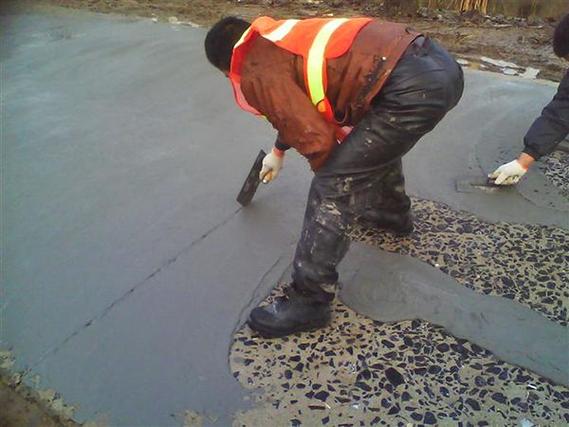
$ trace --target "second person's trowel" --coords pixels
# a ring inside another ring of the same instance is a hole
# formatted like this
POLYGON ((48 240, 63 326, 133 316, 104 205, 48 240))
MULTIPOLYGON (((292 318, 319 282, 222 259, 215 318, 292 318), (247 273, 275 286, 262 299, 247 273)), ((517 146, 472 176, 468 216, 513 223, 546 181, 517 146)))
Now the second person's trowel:
POLYGON ((462 193, 481 192, 492 193, 500 189, 500 186, 495 184, 493 180, 488 178, 477 176, 458 177, 455 182, 456 186, 456 191, 462 193))

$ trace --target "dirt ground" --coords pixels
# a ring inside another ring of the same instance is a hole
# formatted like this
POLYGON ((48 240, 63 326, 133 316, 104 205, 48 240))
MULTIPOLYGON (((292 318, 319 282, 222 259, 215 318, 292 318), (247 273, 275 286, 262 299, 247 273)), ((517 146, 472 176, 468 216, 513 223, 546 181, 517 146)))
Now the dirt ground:
POLYGON ((40 400, 36 394, 24 386, 13 384, 6 375, 0 374, 0 427, 75 427, 79 425, 74 422, 64 419, 48 408, 48 405, 40 400))
POLYGON ((87 9, 95 12, 125 14, 167 20, 175 16, 179 21, 189 21, 205 26, 210 25, 222 16, 233 15, 251 18, 261 15, 268 15, 279 18, 322 16, 344 16, 363 15, 376 16, 409 23, 415 28, 439 40, 452 52, 458 56, 474 62, 481 56, 511 62, 524 67, 530 67, 540 70, 539 78, 559 81, 567 68, 567 63, 555 56, 551 47, 551 38, 555 24, 554 19, 531 18, 525 19, 500 16, 485 16, 475 13, 463 15, 451 11, 419 9, 418 13, 392 16, 383 10, 382 1, 303 0, 103 0, 41 0, 47 3, 66 7, 87 9))

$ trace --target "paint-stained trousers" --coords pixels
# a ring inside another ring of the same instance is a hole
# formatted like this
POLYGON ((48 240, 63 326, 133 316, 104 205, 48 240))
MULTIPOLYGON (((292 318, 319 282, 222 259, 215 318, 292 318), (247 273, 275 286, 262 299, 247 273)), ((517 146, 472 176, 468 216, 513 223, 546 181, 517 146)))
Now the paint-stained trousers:
POLYGON ((464 83, 462 70, 455 60, 442 48, 430 39, 421 38, 409 47, 379 94, 374 100, 370 109, 344 142, 336 148, 327 162, 315 175, 311 184, 301 237, 297 247, 293 264, 293 286, 298 290, 323 302, 332 300, 335 295, 326 289, 338 282, 337 265, 345 255, 349 246, 347 234, 354 223, 361 220, 367 223, 385 224, 404 220, 410 213, 410 201, 405 192, 401 161, 402 156, 409 151, 422 136, 431 131, 450 109, 456 105, 462 96, 464 83))

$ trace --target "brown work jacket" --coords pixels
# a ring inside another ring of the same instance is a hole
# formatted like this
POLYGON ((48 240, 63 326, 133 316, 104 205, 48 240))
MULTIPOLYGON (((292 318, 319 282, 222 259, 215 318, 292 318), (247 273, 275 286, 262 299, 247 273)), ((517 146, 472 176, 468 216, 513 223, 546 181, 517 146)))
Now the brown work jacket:
MULTIPOLYGON (((324 119, 310 100, 305 87, 303 58, 278 47, 261 36, 254 40, 241 69, 241 89, 248 103, 264 115, 278 132, 279 141, 294 148, 308 159, 313 170, 318 170, 326 161, 332 151, 338 144, 333 125, 324 119)), ((369 108, 370 102, 379 92, 405 50, 421 34, 412 30, 405 25, 374 20, 361 29, 348 52, 342 56, 328 61, 327 66, 328 85, 326 94, 334 109, 337 121, 343 126, 355 126, 369 108)))

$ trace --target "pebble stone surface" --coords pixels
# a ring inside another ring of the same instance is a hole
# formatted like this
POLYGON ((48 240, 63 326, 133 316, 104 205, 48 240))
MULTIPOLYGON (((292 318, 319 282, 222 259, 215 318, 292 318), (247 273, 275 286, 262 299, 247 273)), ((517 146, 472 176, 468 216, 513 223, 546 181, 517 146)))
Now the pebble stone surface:
MULTIPOLYGON (((420 320, 407 321, 390 324, 370 320, 336 301, 334 305, 334 321, 324 330, 273 340, 261 339, 246 327, 236 334, 230 356, 231 371, 242 386, 258 392, 255 409, 237 414, 234 425, 269 425, 279 426, 320 425, 349 426, 422 424, 427 425, 454 425, 461 420, 466 425, 517 425, 525 419, 540 425, 563 425, 569 422, 569 389, 555 385, 531 372, 496 359, 490 352, 466 341, 452 337, 444 329, 420 320)), ((277 288, 267 302, 280 293, 277 288)))
POLYGON ((431 201, 414 199, 415 233, 403 239, 377 229, 354 228, 352 238, 374 245, 386 251, 409 255, 438 268, 469 288, 484 294, 504 297, 518 302, 565 326, 568 324, 569 290, 566 285, 569 281, 569 230, 547 226, 500 223, 493 224, 485 222, 468 213, 455 211, 443 204, 431 201))
POLYGON ((559 188, 561 194, 569 200, 569 153, 561 151, 554 151, 551 155, 543 157, 542 162, 541 169, 552 184, 559 188))
MULTIPOLYGON (((385 323, 372 320, 355 312, 336 299, 333 305, 333 323, 324 330, 271 340, 261 338, 245 326, 235 334, 229 357, 232 374, 244 388, 256 391, 254 409, 236 414, 235 425, 261 425, 268 422, 275 426, 326 425, 351 426, 384 425, 455 425, 459 422, 466 426, 513 425, 530 422, 537 425, 566 425, 569 421, 569 390, 527 370, 497 359, 491 352, 465 340, 453 337, 442 328, 422 320, 385 323)), ((568 323, 569 291, 569 231, 555 227, 485 222, 468 213, 456 211, 441 203, 414 198, 415 231, 404 239, 381 230, 355 226, 350 237, 387 251, 413 256, 439 269, 467 287, 483 294, 499 296, 519 302, 565 327, 568 323)), ((543 161, 549 179, 561 188, 565 183, 567 154, 557 152, 543 161)), ((263 303, 268 304, 281 293, 284 284, 279 284, 263 303)))

